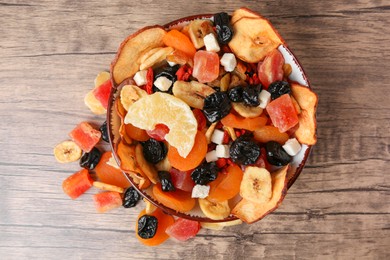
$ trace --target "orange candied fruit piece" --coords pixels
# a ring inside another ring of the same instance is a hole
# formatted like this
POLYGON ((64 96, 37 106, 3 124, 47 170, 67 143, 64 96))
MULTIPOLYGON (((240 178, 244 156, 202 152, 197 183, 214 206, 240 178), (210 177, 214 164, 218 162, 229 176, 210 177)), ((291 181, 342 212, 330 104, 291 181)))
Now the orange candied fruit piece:
POLYGON ((173 47, 173 48, 183 52, 187 55, 191 57, 194 57, 196 50, 193 44, 189 38, 186 35, 175 29, 173 29, 165 34, 164 38, 163 36, 163 41, 166 46, 173 47))

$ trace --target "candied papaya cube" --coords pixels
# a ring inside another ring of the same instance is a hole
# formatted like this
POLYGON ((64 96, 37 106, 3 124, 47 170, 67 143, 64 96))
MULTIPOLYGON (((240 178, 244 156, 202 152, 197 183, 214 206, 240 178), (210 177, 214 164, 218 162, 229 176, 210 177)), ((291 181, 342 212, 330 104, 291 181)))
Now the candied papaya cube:
POLYGON ((266 109, 274 126, 278 128, 281 133, 283 133, 287 131, 293 127, 298 124, 299 120, 298 121, 298 116, 289 94, 285 94, 274 100, 267 105, 266 109))
POLYGON ((194 63, 193 76, 198 79, 199 82, 204 83, 210 82, 218 78, 219 74, 220 61, 217 53, 213 52, 200 50, 201 51, 197 51, 194 57, 194 63))
POLYGON ((110 79, 109 79, 99 86, 92 90, 92 92, 95 97, 102 105, 106 110, 108 106, 108 103, 112 87, 112 84, 110 79))
POLYGON ((75 199, 77 198, 84 193, 91 187, 92 187, 93 181, 87 169, 84 169, 80 171, 73 174, 63 181, 62 186, 63 190, 70 198, 75 199))
POLYGON ((110 192, 104 192, 96 194, 93 197, 96 209, 99 213, 103 213, 110 210, 121 206, 122 204, 122 199, 120 193, 112 191, 108 191, 110 192))
POLYGON ((76 144, 85 152, 90 152, 94 146, 98 143, 101 137, 101 132, 95 129, 87 122, 82 122, 76 126, 69 134, 69 135, 76 144))

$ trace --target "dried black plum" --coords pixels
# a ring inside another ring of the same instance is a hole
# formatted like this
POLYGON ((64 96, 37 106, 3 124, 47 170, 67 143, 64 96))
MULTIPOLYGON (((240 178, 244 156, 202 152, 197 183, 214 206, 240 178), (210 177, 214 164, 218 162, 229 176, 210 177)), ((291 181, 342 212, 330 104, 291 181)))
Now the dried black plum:
POLYGON ((175 189, 175 188, 172 182, 171 175, 169 172, 165 171, 159 171, 158 174, 158 176, 160 180, 162 186, 162 190, 165 191, 174 191, 175 189))
POLYGON ((212 123, 217 121, 228 115, 231 109, 231 105, 230 101, 226 92, 215 92, 205 98, 204 103, 203 112, 208 120, 208 121, 212 123))
POLYGON ((243 89, 243 93, 242 95, 244 104, 248 106, 255 107, 260 105, 259 95, 262 89, 262 85, 260 84, 255 86, 250 86, 246 87, 243 89))
POLYGON ((107 122, 105 121, 100 127, 99 129, 101 133, 101 137, 103 141, 108 142, 109 142, 109 139, 107 126, 107 122))
POLYGON ((141 197, 140 195, 134 187, 128 187, 124 193, 123 200, 123 207, 128 208, 135 207, 141 197))
POLYGON ((244 88, 241 86, 236 86, 238 87, 231 88, 228 93, 228 95, 229 99, 233 102, 242 102, 244 101, 243 96, 243 92, 244 88))
POLYGON ((168 91, 162 91, 153 84, 153 92, 162 92, 172 94, 172 87, 175 82, 177 79, 176 73, 177 71, 180 67, 181 66, 177 64, 177 65, 171 67, 169 66, 163 66, 156 69, 155 68, 154 74, 154 78, 153 82, 155 82, 157 78, 164 76, 165 77, 172 81, 172 84, 168 91))
POLYGON ((271 142, 267 142, 265 147, 266 149, 266 153, 267 161, 271 164, 277 166, 283 166, 288 164, 292 159, 292 157, 287 154, 287 153, 279 143, 274 141, 269 141, 271 142))
POLYGON ((155 139, 151 138, 150 139, 142 143, 143 147, 143 154, 146 160, 151 163, 155 164, 164 159, 167 153, 167 149, 164 143, 165 142, 160 142, 155 139))
POLYGON ((99 162, 101 158, 101 153, 99 149, 95 147, 88 153, 84 153, 82 157, 80 158, 79 165, 84 168, 91 170, 93 170, 99 162))
POLYGON ((156 217, 149 215, 142 215, 138 220, 138 230, 137 232, 140 237, 144 239, 149 239, 154 237, 156 233, 158 226, 158 220, 156 217))
POLYGON ((233 30, 230 24, 230 19, 228 14, 224 12, 222 12, 214 15, 214 24, 216 28, 218 42, 221 44, 228 44, 232 38, 233 36, 233 30))
POLYGON ((290 94, 291 92, 291 88, 289 83, 285 81, 276 81, 272 83, 271 83, 268 88, 268 92, 272 93, 271 94, 271 99, 273 100, 285 94, 290 94))
POLYGON ((217 163, 212 162, 210 163, 204 163, 199 166, 191 173, 191 177, 192 179, 196 184, 205 185, 212 181, 216 179, 218 174, 218 168, 216 164, 217 163))
POLYGON ((234 162, 238 164, 245 165, 254 164, 257 160, 259 157, 261 153, 260 147, 253 141, 247 136, 243 135, 236 139, 232 144, 230 148, 230 156, 233 161, 234 162))

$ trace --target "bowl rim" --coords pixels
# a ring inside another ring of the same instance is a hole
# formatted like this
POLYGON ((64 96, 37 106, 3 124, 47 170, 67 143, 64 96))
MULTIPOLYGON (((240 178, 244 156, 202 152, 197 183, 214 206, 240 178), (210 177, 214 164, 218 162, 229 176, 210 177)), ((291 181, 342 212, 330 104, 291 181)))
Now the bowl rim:
MULTIPOLYGON (((212 223, 233 221, 238 219, 237 217, 230 215, 226 218, 221 220, 215 220, 205 217, 197 216, 193 216, 189 214, 177 211, 162 204, 155 200, 136 185, 128 174, 121 170, 134 189, 138 191, 140 195, 154 205, 162 210, 166 213, 172 215, 183 218, 200 222, 208 222, 212 223)), ((126 80, 126 79, 119 84, 116 84, 113 80, 112 71, 110 71, 112 86, 108 104, 106 117, 110 148, 118 165, 120 165, 120 161, 115 151, 114 137, 111 123, 113 107, 117 90, 126 80)), ((308 145, 302 160, 296 169, 292 177, 288 181, 287 189, 290 189, 301 173, 312 150, 313 145, 308 145)), ((210 19, 215 14, 199 14, 197 15, 193 15, 180 18, 170 22, 162 26, 164 29, 168 29, 179 24, 202 18, 210 19)), ((307 83, 307 87, 312 90, 311 84, 303 67, 297 58, 285 42, 283 45, 287 51, 291 55, 301 71, 304 79, 307 83)), ((317 133, 317 126, 316 131, 317 133)))

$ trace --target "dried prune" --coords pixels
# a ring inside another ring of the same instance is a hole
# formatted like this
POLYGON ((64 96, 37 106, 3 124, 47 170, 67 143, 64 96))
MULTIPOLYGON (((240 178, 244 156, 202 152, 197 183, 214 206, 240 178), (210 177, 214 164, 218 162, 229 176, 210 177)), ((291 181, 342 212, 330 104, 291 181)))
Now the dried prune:
POLYGON ((157 78, 163 76, 167 78, 172 81, 172 84, 168 91, 162 91, 153 84, 153 92, 162 92, 172 94, 172 87, 175 82, 177 79, 176 73, 177 71, 180 67, 180 65, 176 65, 171 67, 169 66, 163 66, 156 69, 154 73, 154 78, 153 82, 155 82, 157 78))
POLYGON ((233 102, 242 102, 244 101, 243 96, 243 92, 244 88, 242 86, 238 86, 229 90, 228 95, 229 99, 233 102))
POLYGON ((167 153, 167 149, 164 143, 165 142, 160 142, 155 139, 151 138, 150 139, 142 143, 143 147, 143 154, 145 159, 149 162, 155 164, 164 159, 167 153))
POLYGON ((266 153, 267 161, 271 164, 277 166, 283 166, 288 164, 292 159, 278 142, 272 141, 268 142, 267 142, 265 147, 266 149, 266 153))
POLYGON ((156 233, 158 226, 158 221, 156 217, 149 215, 142 215, 138 220, 138 232, 137 230, 138 236, 139 236, 144 239, 149 239, 154 237, 156 233))
POLYGON ((91 170, 93 170, 99 162, 101 158, 101 153, 99 149, 95 147, 88 153, 84 153, 82 157, 80 158, 79 165, 84 168, 91 170))
POLYGON ((140 199, 141 197, 140 195, 134 187, 128 187, 124 193, 123 200, 123 207, 128 208, 135 207, 140 199))
POLYGON ((158 174, 158 176, 160 180, 162 186, 162 190, 165 191, 174 191, 175 189, 174 185, 173 185, 171 177, 170 172, 164 171, 159 171, 158 174))
POLYGON ((215 162, 210 162, 212 163, 204 163, 199 166, 191 173, 191 177, 192 179, 196 184, 205 185, 210 182, 216 179, 218 174, 218 168, 215 162))
POLYGON ((289 83, 285 81, 275 81, 270 84, 267 91, 271 93, 271 99, 273 100, 285 94, 290 94, 291 92, 291 88, 289 83))
POLYGON ((204 103, 203 112, 208 120, 208 121, 212 123, 217 121, 221 119, 230 113, 231 108, 231 104, 227 94, 226 92, 214 92, 205 98, 204 103))
POLYGON ((230 24, 230 20, 229 16, 226 12, 222 12, 214 15, 214 24, 216 28, 217 35, 218 41, 221 44, 228 44, 232 38, 233 36, 233 30, 230 24))
POLYGON ((238 138, 234 141, 233 142, 230 148, 230 156, 233 161, 234 162, 238 164, 245 165, 254 164, 257 160, 261 154, 261 150, 259 146, 247 136, 243 135, 238 138))
POLYGON ((260 105, 259 95, 262 89, 262 85, 261 84, 254 86, 252 86, 244 87, 242 95, 244 104, 248 106, 255 107, 260 105))
POLYGON ((108 142, 109 142, 109 138, 107 126, 107 122, 105 121, 100 127, 99 129, 101 133, 101 137, 103 141, 108 142))

